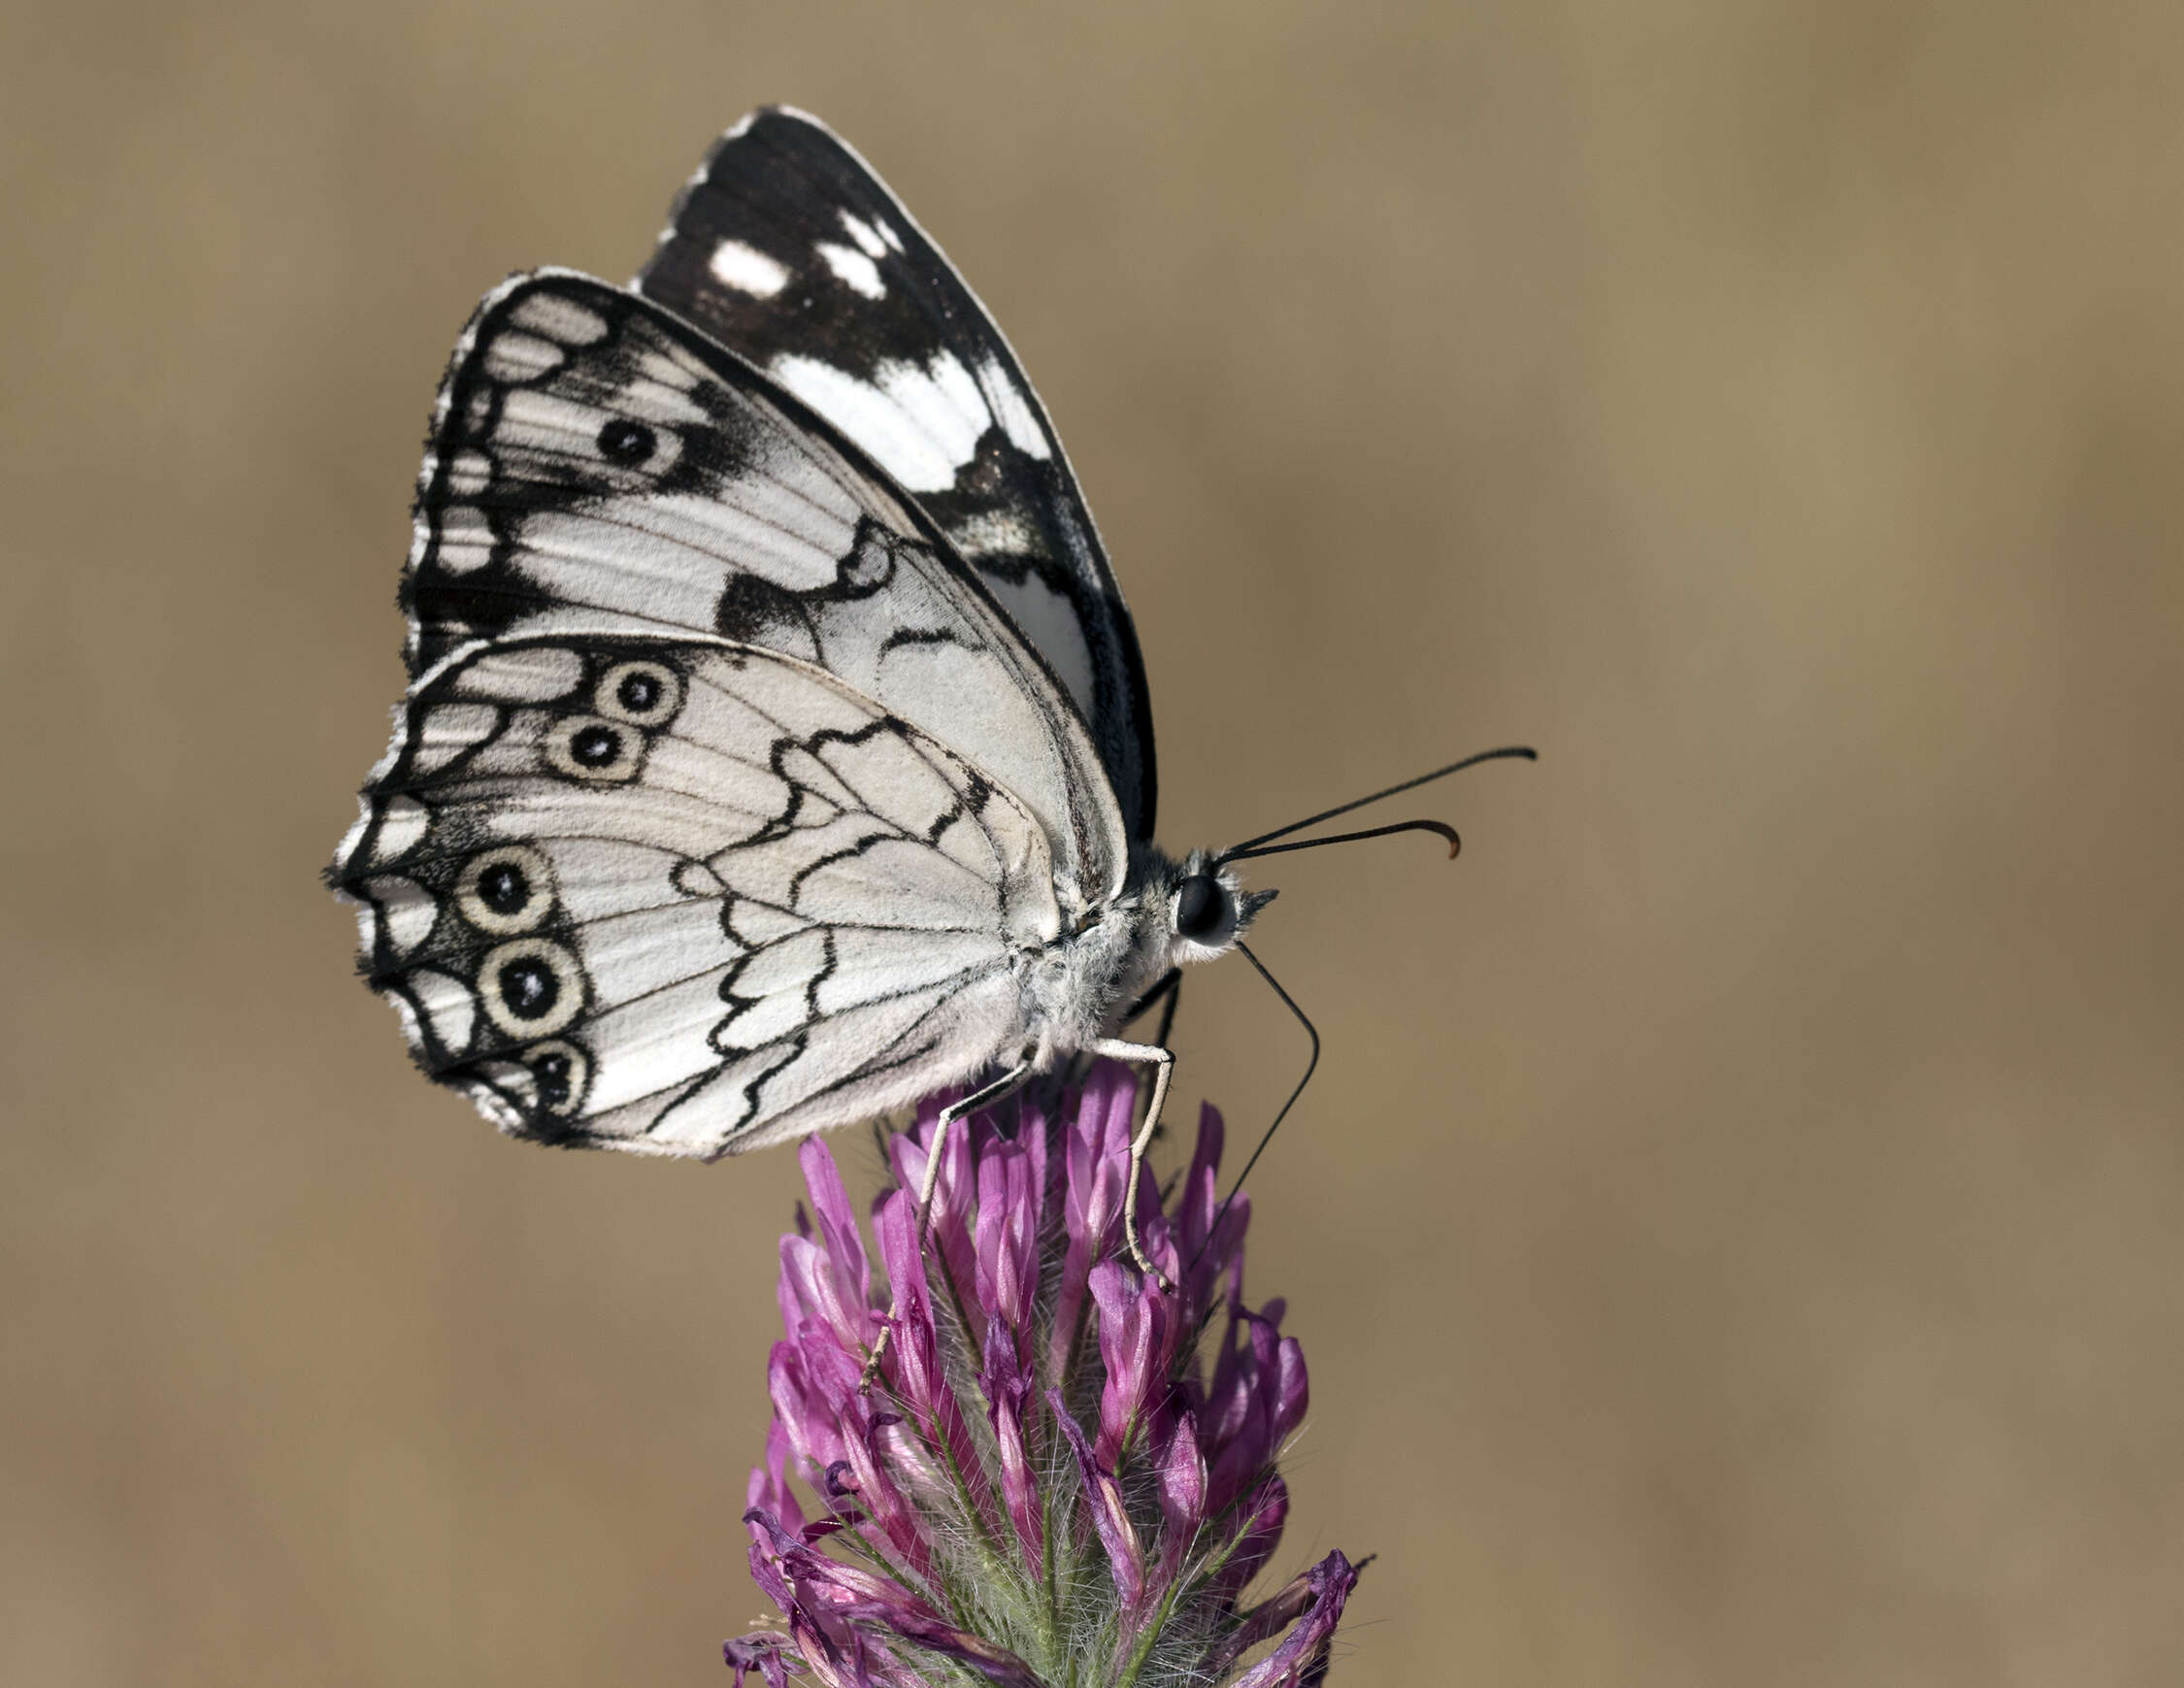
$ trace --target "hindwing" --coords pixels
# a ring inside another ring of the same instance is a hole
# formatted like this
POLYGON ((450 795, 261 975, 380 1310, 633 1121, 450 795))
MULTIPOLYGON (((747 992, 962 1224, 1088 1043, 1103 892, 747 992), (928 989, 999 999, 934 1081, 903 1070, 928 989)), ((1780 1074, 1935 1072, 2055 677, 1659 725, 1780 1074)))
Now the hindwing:
POLYGON ((652 1153, 712 1156, 801 1135, 907 1104, 1010 1052, 1022 1016, 1013 960, 1060 932, 1045 834, 1017 799, 946 746, 809 662, 724 641, 598 635, 521 637, 458 652, 416 682, 331 877, 359 909, 363 972, 400 1010, 416 1060, 516 1136, 652 1153))

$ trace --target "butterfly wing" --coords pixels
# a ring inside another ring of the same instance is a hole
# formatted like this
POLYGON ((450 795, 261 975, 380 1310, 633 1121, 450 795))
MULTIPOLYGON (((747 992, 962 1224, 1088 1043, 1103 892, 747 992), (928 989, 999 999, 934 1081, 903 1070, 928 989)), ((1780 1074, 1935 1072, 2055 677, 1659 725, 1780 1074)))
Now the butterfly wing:
POLYGON ((813 117, 778 108, 753 114, 724 137, 685 189, 638 288, 735 349, 829 418, 923 506, 1050 665, 1089 724, 1133 838, 1150 838, 1156 799, 1150 706, 1134 626, 1053 427, 1002 333, 952 266, 868 165, 813 117))
POLYGON ((982 769, 1041 820, 1065 907, 1112 895, 1128 864, 1126 824, 1082 720, 997 604, 931 524, 801 404, 676 316, 637 295, 569 272, 515 278, 484 300, 459 343, 435 414, 402 599, 412 620, 408 656, 416 679, 472 642, 548 632, 674 631, 721 637, 812 663, 982 769))
POLYGON ((1060 931, 1044 832, 1022 805, 957 754, 811 664, 729 642, 598 636, 518 638, 459 652, 418 681, 332 872, 336 886, 359 902, 363 967, 370 982, 399 1008, 417 1062, 516 1136, 654 1153, 715 1156, 800 1135, 907 1104, 1012 1051, 1023 1014, 1011 960, 1060 931))

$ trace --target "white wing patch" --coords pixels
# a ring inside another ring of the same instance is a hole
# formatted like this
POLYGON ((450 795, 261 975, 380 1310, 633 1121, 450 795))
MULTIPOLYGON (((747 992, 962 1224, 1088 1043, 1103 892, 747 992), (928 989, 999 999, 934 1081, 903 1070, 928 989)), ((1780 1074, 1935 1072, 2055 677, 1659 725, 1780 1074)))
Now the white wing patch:
POLYGON ((958 472, 974 460, 985 431, 997 424, 1026 454, 1043 460, 1051 453, 1021 391, 992 359, 981 364, 976 380, 952 351, 943 348, 922 365, 897 360, 881 361, 869 381, 818 358, 784 353, 770 364, 769 373, 857 441, 909 491, 931 492, 952 488, 958 472))
POLYGON ((817 254, 833 274, 852 290, 869 299, 879 300, 886 296, 885 284, 873 258, 864 251, 831 243, 821 242, 814 248, 817 254))
POLYGON ((732 643, 598 636, 516 639, 460 653, 421 679, 333 877, 358 908, 366 976, 398 1006, 418 1062, 515 1135, 677 1155, 731 1152, 898 1107, 1013 1052, 1025 1025, 1017 969, 1062 929, 1043 831, 1009 793, 881 706, 810 665, 732 643))
POLYGON ((768 373, 865 447, 907 491, 927 493, 952 487, 958 471, 976 456, 978 441, 993 420, 978 387, 953 354, 943 349, 927 366, 883 361, 869 382, 820 359, 792 355, 775 358, 768 373))
POLYGON ((548 293, 533 293, 511 313, 511 321, 554 343, 557 359, 561 349, 593 346, 606 338, 612 329, 604 314, 567 296, 548 293))
POLYGON ((709 261, 710 273, 723 284, 758 299, 772 298, 785 286, 790 278, 789 269, 744 241, 723 238, 714 247, 709 261))
POLYGON ((1045 462, 1052 454, 1045 435, 1038 421, 1028 395, 996 359, 989 355, 978 363, 977 385, 989 405, 993 418, 999 422, 1009 440, 1031 458, 1045 462))
POLYGON ((841 222, 866 257, 877 260, 885 257, 890 248, 899 252, 903 248, 899 237, 883 223, 877 227, 844 208, 838 214, 841 222))

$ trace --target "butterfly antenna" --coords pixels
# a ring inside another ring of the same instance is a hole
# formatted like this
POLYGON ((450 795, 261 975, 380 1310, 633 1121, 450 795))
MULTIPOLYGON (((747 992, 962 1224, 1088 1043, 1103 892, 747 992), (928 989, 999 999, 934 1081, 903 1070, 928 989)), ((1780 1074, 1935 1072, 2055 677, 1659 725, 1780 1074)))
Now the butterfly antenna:
POLYGON ((1441 822, 1419 819, 1360 831, 1303 841, 1253 847, 1238 846, 1223 853, 1217 860, 1217 864, 1415 831, 1431 832, 1448 841, 1450 859, 1456 857, 1461 847, 1461 838, 1452 828, 1441 822))
POLYGON ((1304 1074, 1262 1137, 1220 1206, 1186 1272, 1195 1268, 1206 1247, 1209 1246, 1237 1195, 1275 1133, 1313 1076, 1321 1053, 1321 1040, 1312 1022, 1248 947, 1240 942, 1236 945, 1307 1032, 1312 1049, 1304 1074))
MULTIPOLYGON (((1437 770, 1245 841, 1222 852, 1216 861, 1224 862, 1257 854, 1275 853, 1259 848, 1275 840, 1479 764, 1498 759, 1537 760, 1537 751, 1526 746, 1506 746, 1475 754, 1437 770)), ((1454 833, 1435 822, 1409 822, 1399 826, 1312 842, 1329 844, 1406 830, 1435 830, 1454 841, 1454 833)), ((1284 848, 1308 847, 1295 844, 1284 848)))

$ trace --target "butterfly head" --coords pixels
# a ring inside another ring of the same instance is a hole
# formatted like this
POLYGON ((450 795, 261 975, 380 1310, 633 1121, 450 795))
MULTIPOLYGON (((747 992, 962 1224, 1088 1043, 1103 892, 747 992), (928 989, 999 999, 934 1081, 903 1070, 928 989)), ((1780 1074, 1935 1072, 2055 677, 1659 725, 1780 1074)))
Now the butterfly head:
POLYGON ((1256 913, 1277 894, 1274 890, 1245 891, 1234 870, 1203 850, 1193 852, 1175 867, 1164 888, 1171 966, 1207 961, 1229 952, 1249 926, 1256 913))

